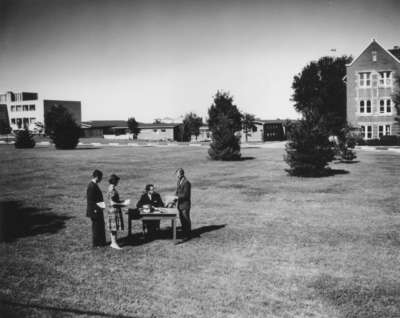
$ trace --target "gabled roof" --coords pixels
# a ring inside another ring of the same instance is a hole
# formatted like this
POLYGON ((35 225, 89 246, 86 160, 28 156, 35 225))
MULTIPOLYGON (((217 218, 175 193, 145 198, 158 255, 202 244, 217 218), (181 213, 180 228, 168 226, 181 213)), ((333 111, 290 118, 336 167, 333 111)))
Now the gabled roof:
POLYGON ((372 39, 372 40, 366 48, 354 59, 352 59, 354 60, 345 66, 352 66, 355 62, 368 48, 371 44, 375 43, 383 50, 389 55, 397 62, 400 63, 400 59, 393 54, 388 50, 386 49, 379 43, 374 39, 372 39))

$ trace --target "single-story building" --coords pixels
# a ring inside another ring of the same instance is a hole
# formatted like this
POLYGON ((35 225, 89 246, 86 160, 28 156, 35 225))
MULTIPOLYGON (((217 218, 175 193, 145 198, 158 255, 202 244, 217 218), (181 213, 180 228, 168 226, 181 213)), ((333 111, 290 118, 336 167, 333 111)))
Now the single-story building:
MULTIPOLYGON (((254 122, 255 128, 253 131, 247 132, 247 142, 256 142, 275 141, 286 140, 286 134, 285 121, 278 119, 276 120, 257 120, 254 122)), ((246 143, 246 134, 242 129, 241 134, 241 141, 246 143)))
POLYGON ((138 128, 140 129, 140 133, 136 136, 138 140, 151 140, 156 141, 160 140, 169 141, 176 141, 180 140, 180 129, 181 123, 139 123, 138 128))
POLYGON ((119 120, 97 120, 93 121, 86 121, 81 123, 82 133, 82 137, 92 138, 90 137, 108 138, 105 136, 117 136, 124 135, 128 133, 127 121, 119 120))

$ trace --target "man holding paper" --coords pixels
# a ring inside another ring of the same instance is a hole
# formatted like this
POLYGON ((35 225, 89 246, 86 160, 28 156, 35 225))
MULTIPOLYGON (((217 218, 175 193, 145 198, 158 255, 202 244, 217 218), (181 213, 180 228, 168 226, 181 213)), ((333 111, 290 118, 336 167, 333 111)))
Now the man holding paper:
POLYGON ((103 210, 105 206, 102 193, 97 184, 101 182, 103 174, 100 170, 95 170, 92 175, 92 179, 87 188, 87 208, 86 215, 91 219, 92 223, 92 237, 93 247, 102 246, 106 245, 105 228, 105 224, 104 219, 103 210))

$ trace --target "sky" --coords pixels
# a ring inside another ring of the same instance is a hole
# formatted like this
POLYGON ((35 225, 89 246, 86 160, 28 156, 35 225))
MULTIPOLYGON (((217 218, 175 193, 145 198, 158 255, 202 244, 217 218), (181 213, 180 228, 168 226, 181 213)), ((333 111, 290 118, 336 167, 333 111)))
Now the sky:
POLYGON ((155 118, 177 117, 193 112, 205 118, 217 90, 228 91, 241 111, 252 114, 261 119, 298 118, 291 101, 293 77, 311 61, 324 56, 359 55, 373 37, 387 49, 400 44, 400 0, 273 0, 269 1, 209 0, 164 1, 142 0, 0 0, 0 93, 8 91, 38 92, 40 98, 82 101, 82 120, 126 119, 132 117, 141 122, 152 122, 155 118))

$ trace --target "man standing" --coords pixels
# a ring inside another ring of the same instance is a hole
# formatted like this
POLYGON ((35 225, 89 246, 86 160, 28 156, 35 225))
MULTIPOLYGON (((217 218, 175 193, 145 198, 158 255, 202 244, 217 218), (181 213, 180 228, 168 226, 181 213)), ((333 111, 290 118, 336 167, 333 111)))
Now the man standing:
POLYGON ((191 183, 187 179, 184 174, 184 170, 180 167, 176 172, 177 180, 178 178, 177 185, 176 196, 177 202, 177 206, 179 213, 180 220, 184 237, 184 241, 190 240, 191 236, 191 222, 190 218, 191 198, 191 183))
POLYGON ((97 184, 101 182, 103 174, 100 170, 95 170, 92 175, 92 179, 87 188, 87 217, 91 218, 92 224, 92 231, 93 247, 102 246, 106 245, 105 229, 105 225, 103 211, 104 207, 104 202, 102 193, 97 184))

